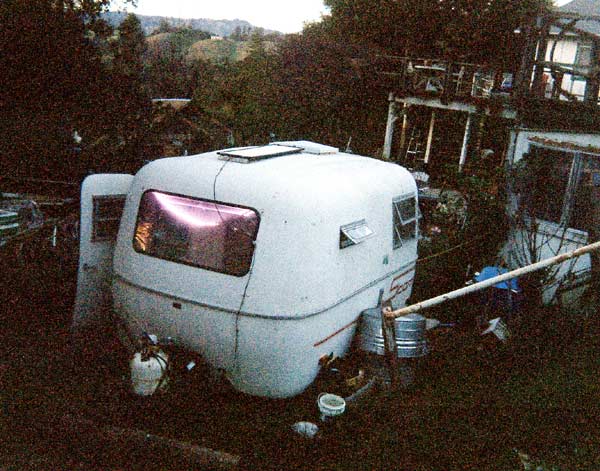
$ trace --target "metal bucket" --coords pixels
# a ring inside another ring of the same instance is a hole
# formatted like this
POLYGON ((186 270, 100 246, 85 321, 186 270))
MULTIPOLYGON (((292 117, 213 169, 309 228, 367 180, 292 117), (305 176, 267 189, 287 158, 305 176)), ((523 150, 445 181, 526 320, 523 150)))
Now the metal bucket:
POLYGON ((401 341, 397 339, 396 343, 397 353, 397 358, 417 358, 426 355, 428 351, 427 344, 427 340, 411 341, 401 341))
MULTIPOLYGON (((397 354, 398 358, 415 358, 423 356, 427 354, 427 342, 425 336, 426 322, 426 318, 417 314, 411 314, 406 316, 400 317, 395 320, 396 340, 395 338, 397 354)), ((384 338, 382 333, 381 320, 381 308, 378 307, 364 310, 361 315, 361 320, 359 332, 359 345, 362 350, 380 355, 385 355, 384 338)))
POLYGON ((426 322, 426 318, 416 313, 412 313, 405 316, 399 317, 395 320, 396 339, 403 341, 421 341, 425 339, 426 322))

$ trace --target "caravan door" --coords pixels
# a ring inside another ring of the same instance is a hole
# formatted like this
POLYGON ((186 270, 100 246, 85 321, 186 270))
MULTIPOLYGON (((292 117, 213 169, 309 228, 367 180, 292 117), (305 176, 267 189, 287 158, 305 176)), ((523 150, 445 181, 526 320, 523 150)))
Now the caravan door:
POLYGON ((96 326, 106 319, 112 307, 111 282, 112 277, 113 253, 124 204, 133 176, 125 174, 99 174, 88 176, 82 184, 80 210, 80 249, 76 298, 72 327, 74 333, 96 326))

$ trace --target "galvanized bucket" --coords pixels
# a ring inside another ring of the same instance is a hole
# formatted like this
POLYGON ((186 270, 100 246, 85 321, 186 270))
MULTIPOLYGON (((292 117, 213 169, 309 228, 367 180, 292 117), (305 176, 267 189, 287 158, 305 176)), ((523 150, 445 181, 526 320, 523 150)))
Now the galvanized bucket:
MULTIPOLYGON (((397 354, 398 358, 415 358, 423 356, 427 354, 427 342, 425 337, 426 323, 426 318, 414 313, 406 316, 400 317, 395 320, 396 339, 395 339, 397 354)), ((361 315, 361 320, 359 332, 359 345, 362 350, 380 355, 385 355, 384 338, 382 333, 381 320, 381 307, 364 310, 361 315)))
POLYGON ((421 341, 425 339, 426 322, 426 318, 416 313, 412 313, 405 316, 399 317, 395 320, 396 339, 403 341, 421 341))

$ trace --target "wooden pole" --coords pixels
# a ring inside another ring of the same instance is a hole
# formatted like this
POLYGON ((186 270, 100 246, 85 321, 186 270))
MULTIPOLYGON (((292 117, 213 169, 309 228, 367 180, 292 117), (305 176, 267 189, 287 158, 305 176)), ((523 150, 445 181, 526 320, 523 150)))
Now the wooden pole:
POLYGON ((599 241, 559 255, 545 259, 521 268, 516 269, 489 279, 473 284, 403 308, 393 311, 389 308, 384 308, 383 313, 387 323, 393 322, 395 318, 409 314, 418 312, 423 310, 463 296, 493 286, 498 283, 516 278, 525 274, 540 270, 549 266, 563 262, 600 249, 600 241, 599 241))
POLYGON ((472 113, 468 113, 467 122, 466 120, 465 129, 461 151, 459 162, 459 172, 462 172, 464 166, 466 161, 468 145, 469 140, 471 131, 472 113))
POLYGON ((404 102, 403 111, 403 116, 399 147, 400 160, 404 159, 405 153, 406 137, 408 129, 409 121, 408 115, 409 105, 404 102))
POLYGON ((424 159, 424 163, 427 164, 429 163, 432 144, 435 121, 436 115, 435 110, 432 110, 431 115, 427 141, 425 154, 424 159))
MULTIPOLYGON (((390 376, 390 380, 392 387, 397 386, 397 353, 395 337, 395 328, 393 320, 387 319, 385 315, 385 310, 381 310, 381 323, 384 348, 384 352, 386 363, 390 376)), ((381 292, 379 296, 383 296, 381 292)))
POLYGON ((386 126, 385 137, 383 151, 382 156, 386 159, 390 159, 393 140, 393 135, 395 123, 397 119, 396 112, 396 104, 394 95, 390 92, 388 100, 389 100, 388 114, 386 126))

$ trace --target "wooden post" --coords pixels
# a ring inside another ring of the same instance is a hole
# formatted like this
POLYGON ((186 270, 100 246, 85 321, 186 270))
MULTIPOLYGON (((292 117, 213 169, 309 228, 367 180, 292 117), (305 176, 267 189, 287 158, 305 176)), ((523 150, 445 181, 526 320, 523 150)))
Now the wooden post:
POLYGON ((430 157, 433 135, 435 123, 435 119, 436 115, 435 110, 432 110, 431 115, 427 141, 425 154, 424 157, 424 163, 427 164, 429 163, 430 157))
POLYGON ((460 157, 459 162, 459 172, 462 172, 464 166, 466 161, 468 145, 469 140, 471 131, 472 113, 469 112, 467 118, 463 140, 460 157))
POLYGON ((390 159, 393 139, 393 134, 395 122, 397 120, 396 111, 396 104, 394 95, 390 92, 388 100, 389 100, 388 114, 386 126, 385 137, 383 150, 382 157, 386 159, 390 159))
MULTIPOLYGON (((406 137, 409 123, 408 119, 408 115, 409 105, 404 102, 403 113, 403 118, 401 132, 399 147, 400 156, 404 156, 404 151, 406 143, 406 137)), ((401 160, 403 159, 398 159, 401 160)))
POLYGON ((592 41, 592 48, 591 52, 592 62, 589 75, 586 80, 586 85, 584 99, 585 102, 590 102, 595 105, 597 105, 600 91, 600 74, 597 69, 600 64, 600 46, 599 41, 594 38, 592 41))
POLYGON ((523 29, 521 34, 525 34, 525 46, 522 52, 520 65, 513 82, 513 97, 517 99, 524 97, 529 92, 531 76, 533 72, 537 41, 537 30, 534 24, 530 24, 523 29))
POLYGON ((483 113, 479 116, 477 133, 476 137, 477 137, 473 156, 474 154, 478 160, 481 156, 481 153, 484 133, 485 129, 486 118, 486 114, 483 113))
POLYGON ((543 79, 544 71, 544 67, 543 63, 545 62, 548 43, 548 35, 550 31, 550 22, 548 16, 540 16, 537 23, 538 29, 538 47, 534 57, 533 75, 531 88, 534 96, 544 97, 545 89, 545 83, 543 79))
POLYGON ((382 333, 384 344, 384 353, 392 387, 393 388, 398 385, 397 376, 397 356, 395 336, 394 319, 388 319, 385 315, 385 309, 382 309, 381 314, 381 319, 382 333))

